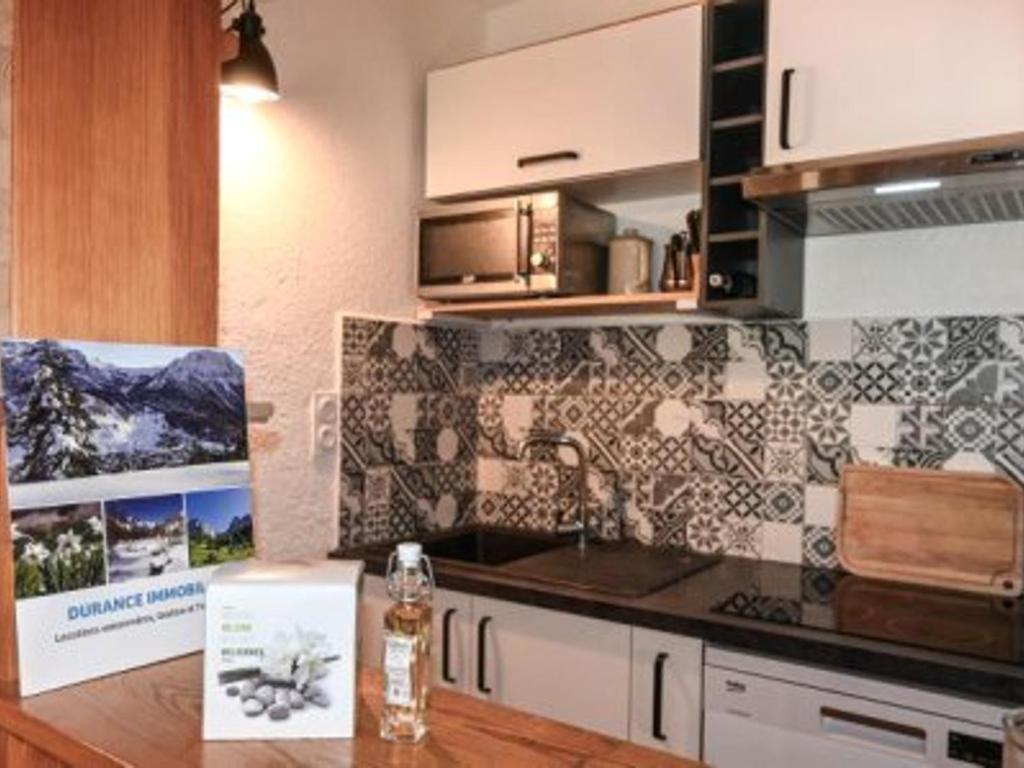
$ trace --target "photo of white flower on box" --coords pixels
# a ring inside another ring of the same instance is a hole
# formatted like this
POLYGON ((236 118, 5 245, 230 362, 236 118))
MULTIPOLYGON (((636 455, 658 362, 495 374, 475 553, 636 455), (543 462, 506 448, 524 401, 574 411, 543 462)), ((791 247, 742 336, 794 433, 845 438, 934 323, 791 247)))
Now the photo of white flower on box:
POLYGON ((322 682, 330 673, 330 663, 338 660, 340 656, 330 652, 325 634, 296 627, 292 633, 277 633, 271 644, 258 650, 262 657, 261 665, 225 670, 218 674, 218 682, 224 685, 224 694, 230 698, 237 698, 242 711, 249 717, 267 716, 271 721, 283 721, 307 707, 330 708, 331 697, 322 682))

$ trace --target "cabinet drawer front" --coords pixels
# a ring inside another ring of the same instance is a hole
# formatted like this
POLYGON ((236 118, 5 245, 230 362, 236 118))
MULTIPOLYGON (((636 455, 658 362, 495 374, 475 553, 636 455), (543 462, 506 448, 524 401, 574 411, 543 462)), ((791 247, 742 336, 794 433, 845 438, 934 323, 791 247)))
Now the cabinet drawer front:
POLYGON ((475 597, 474 602, 475 631, 482 632, 483 663, 479 671, 483 679, 474 680, 473 692, 496 702, 624 739, 628 738, 628 710, 630 683, 630 630, 628 626, 490 599, 475 597), (490 694, 481 693, 481 688, 490 689, 490 694))
POLYGON ((433 198, 540 185, 549 182, 693 161, 699 158, 700 106, 703 14, 697 4, 433 72, 427 78, 426 196, 433 198))
POLYGON ((630 741, 692 759, 699 759, 702 699, 703 655, 703 642, 697 639, 640 628, 632 628, 632 684, 630 724, 630 741))

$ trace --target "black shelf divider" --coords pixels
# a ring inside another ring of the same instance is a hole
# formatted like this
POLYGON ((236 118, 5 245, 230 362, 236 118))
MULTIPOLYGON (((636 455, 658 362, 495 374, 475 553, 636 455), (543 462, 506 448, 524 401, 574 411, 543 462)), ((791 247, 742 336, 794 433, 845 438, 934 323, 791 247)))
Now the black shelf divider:
POLYGON ((764 112, 767 63, 767 23, 771 0, 711 0, 708 6, 705 69, 704 187, 702 284, 699 293, 700 306, 706 310, 740 317, 799 316, 803 310, 803 240, 777 225, 742 195, 742 179, 764 163, 764 141, 771 140, 764 112), (733 277, 733 283, 747 289, 738 295, 710 285, 708 277, 717 273, 733 277))

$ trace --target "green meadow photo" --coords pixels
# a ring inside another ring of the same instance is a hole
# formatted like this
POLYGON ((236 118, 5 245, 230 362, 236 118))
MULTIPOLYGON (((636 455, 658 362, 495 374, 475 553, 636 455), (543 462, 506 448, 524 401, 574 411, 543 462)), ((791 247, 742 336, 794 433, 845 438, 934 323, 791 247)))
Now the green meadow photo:
POLYGON ((250 490, 240 487, 190 493, 186 495, 186 507, 189 535, 189 563, 193 568, 249 558, 254 554, 252 517, 250 511, 250 490))

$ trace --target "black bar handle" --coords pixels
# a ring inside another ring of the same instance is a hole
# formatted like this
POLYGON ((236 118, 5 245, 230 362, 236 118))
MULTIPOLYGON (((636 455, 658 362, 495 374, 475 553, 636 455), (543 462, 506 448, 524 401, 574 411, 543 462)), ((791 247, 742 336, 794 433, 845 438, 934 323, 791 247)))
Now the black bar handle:
POLYGON ((491 617, 484 617, 478 622, 477 635, 477 688, 480 693, 488 694, 492 693, 492 689, 486 685, 485 679, 486 669, 486 627, 491 621, 491 617))
POLYGON ((665 742, 667 738, 663 731, 662 719, 663 701, 663 687, 664 665, 669 656, 666 652, 662 652, 657 654, 654 664, 652 733, 653 738, 665 742))
POLYGON ((517 264, 516 269, 518 274, 524 276, 528 275, 530 268, 529 259, 532 248, 533 238, 533 212, 531 203, 519 201, 517 205, 517 264))
POLYGON ((791 96, 792 96, 792 79, 795 72, 795 68, 786 68, 782 71, 781 88, 781 103, 780 126, 779 142, 782 149, 792 149, 790 138, 791 96))
POLYGON ((517 158, 517 167, 524 168, 528 166, 560 161, 575 160, 580 160, 580 155, 577 151, 567 150, 517 158))
POLYGON ((443 613, 442 628, 442 668, 441 673, 443 681, 450 684, 454 684, 458 681, 450 674, 450 626, 452 617, 456 614, 457 610, 454 608, 449 608, 443 613))

